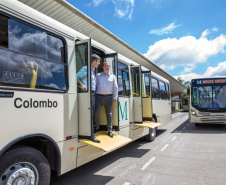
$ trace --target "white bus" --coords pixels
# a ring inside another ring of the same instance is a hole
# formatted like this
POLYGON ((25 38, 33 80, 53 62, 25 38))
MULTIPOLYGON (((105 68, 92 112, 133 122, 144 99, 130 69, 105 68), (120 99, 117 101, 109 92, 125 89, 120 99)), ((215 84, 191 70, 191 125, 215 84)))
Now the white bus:
POLYGON ((156 134, 156 128, 161 124, 156 122, 167 121, 165 112, 161 114, 159 106, 163 107, 167 114, 171 110, 167 103, 169 98, 169 83, 158 75, 159 90, 157 90, 160 97, 153 97, 162 104, 152 106, 151 69, 142 72, 140 64, 131 60, 61 23, 17 1, 1 0, 0 5, 0 110, 1 114, 0 121, 1 125, 0 134, 0 185, 17 184, 36 184, 46 185, 50 183, 51 171, 56 171, 59 176, 88 162, 104 155, 122 146, 144 136, 147 141, 154 141, 156 134), (101 64, 96 72, 100 72, 103 61, 108 61, 112 67, 112 71, 117 77, 119 89, 119 96, 117 104, 113 107, 113 115, 114 137, 110 138, 106 133, 106 118, 103 107, 100 113, 100 132, 94 134, 101 142, 96 144, 90 140, 92 127, 91 116, 91 56, 94 53, 101 56, 101 64), (76 75, 83 66, 87 66, 87 72, 88 86, 87 90, 82 90, 77 82, 76 75))
POLYGON ((226 98, 225 100, 226 94, 226 77, 216 77, 214 78, 208 78, 192 79, 191 82, 190 96, 189 109, 189 120, 191 123, 195 123, 196 126, 199 126, 203 124, 226 124, 226 98))

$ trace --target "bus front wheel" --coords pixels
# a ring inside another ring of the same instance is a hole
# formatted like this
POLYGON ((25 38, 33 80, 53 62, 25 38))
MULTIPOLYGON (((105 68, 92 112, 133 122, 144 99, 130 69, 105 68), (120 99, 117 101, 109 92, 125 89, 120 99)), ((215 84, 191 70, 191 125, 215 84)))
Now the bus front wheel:
POLYGON ((32 185, 48 185, 50 181, 50 167, 48 162, 44 155, 40 152, 39 151, 29 147, 24 147, 22 148, 18 148, 10 151, 1 156, 0 161, 0 185, 14 184, 27 185, 27 184, 32 185))

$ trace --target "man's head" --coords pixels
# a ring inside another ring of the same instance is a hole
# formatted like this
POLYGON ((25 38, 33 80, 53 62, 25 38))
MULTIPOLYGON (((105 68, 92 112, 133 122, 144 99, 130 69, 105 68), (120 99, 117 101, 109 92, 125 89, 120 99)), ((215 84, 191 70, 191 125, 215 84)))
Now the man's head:
POLYGON ((93 68, 97 68, 100 63, 100 59, 102 59, 96 54, 92 54, 91 58, 92 56, 92 63, 91 64, 93 68))
POLYGON ((110 70, 111 66, 110 66, 109 62, 104 62, 103 64, 103 68, 104 74, 108 74, 110 70))

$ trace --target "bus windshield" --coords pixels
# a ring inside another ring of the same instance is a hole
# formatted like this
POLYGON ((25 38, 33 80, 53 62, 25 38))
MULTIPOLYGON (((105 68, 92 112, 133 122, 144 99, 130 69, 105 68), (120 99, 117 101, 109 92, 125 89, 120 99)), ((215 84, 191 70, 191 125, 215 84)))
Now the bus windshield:
POLYGON ((221 110, 225 109, 226 111, 226 85, 217 85, 213 84, 215 85, 207 85, 209 86, 203 85, 199 85, 196 87, 193 86, 192 89, 192 106, 193 106, 198 109, 217 110, 221 110))

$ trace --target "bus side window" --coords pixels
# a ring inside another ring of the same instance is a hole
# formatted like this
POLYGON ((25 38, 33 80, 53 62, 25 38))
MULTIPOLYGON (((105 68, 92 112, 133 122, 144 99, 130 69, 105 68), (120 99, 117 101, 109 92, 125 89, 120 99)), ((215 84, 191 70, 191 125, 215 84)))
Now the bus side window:
POLYGON ((154 98, 158 98, 159 100, 160 96, 159 87, 158 80, 152 77, 151 78, 152 93, 152 97, 154 98))
POLYGON ((131 71, 132 81, 132 85, 133 91, 132 89, 133 93, 133 97, 140 97, 140 79, 139 72, 139 68, 132 68, 131 71))
POLYGON ((88 56, 87 49, 88 45, 87 43, 83 43, 83 44, 76 45, 75 49, 76 53, 76 69, 77 87, 77 92, 79 93, 84 92, 88 92, 88 60, 88 56))
POLYGON ((129 77, 129 73, 128 66, 120 62, 118 62, 118 87, 119 95, 125 96, 129 96, 130 94, 130 88, 129 77))
POLYGON ((166 83, 166 89, 167 95, 167 99, 170 100, 170 94, 169 89, 169 85, 170 84, 166 83))
POLYGON ((0 85, 7 86, 16 87, 37 89, 66 90, 66 71, 67 67, 65 62, 64 49, 64 44, 62 40, 32 26, 27 24, 11 18, 7 18, 0 14, 0 30, 4 33, 0 33, 0 55, 1 59, 0 64, 0 85), (8 26, 8 30, 3 27, 8 26), (4 32, 7 31, 7 34, 4 32))
POLYGON ((168 99, 167 94, 165 83, 161 81, 159 81, 160 92, 161 94, 161 99, 168 99))
POLYGON ((143 88, 142 91, 142 97, 150 97, 150 85, 149 74, 145 73, 143 73, 142 76, 142 83, 143 81, 142 88, 143 88))

